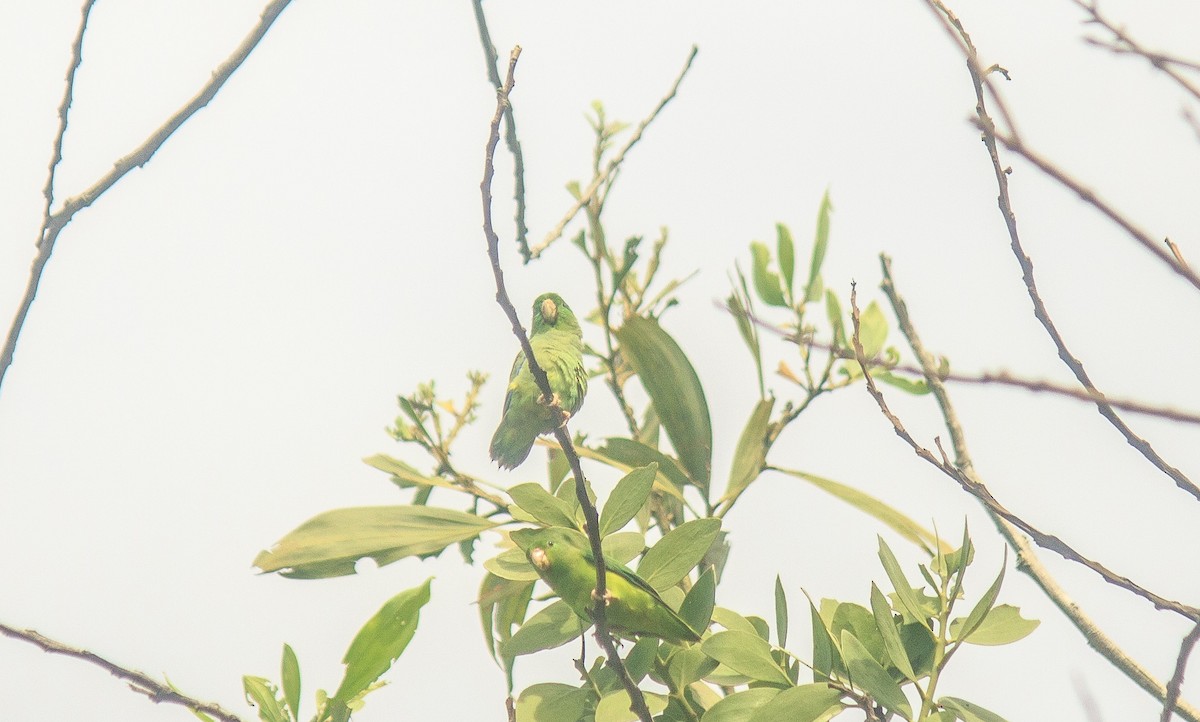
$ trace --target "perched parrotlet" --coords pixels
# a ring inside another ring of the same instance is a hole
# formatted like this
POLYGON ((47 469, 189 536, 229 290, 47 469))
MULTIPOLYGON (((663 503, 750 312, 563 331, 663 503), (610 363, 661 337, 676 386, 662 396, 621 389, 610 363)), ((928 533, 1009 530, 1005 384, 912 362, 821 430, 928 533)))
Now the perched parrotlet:
MULTIPOLYGON (((596 566, 587 538, 577 531, 560 527, 512 531, 511 538, 522 549, 538 574, 573 611, 588 623, 592 621, 590 611, 594 606, 593 594, 596 582, 596 566)), ((701 638, 658 594, 650 585, 622 564, 606 558, 606 620, 611 631, 623 637, 648 636, 677 644, 696 642, 701 638)))
MULTIPOLYGON (((574 415, 582 405, 587 388, 587 376, 582 357, 582 333, 577 317, 557 293, 544 293, 536 299, 533 306, 530 343, 539 366, 545 371, 554 394, 553 401, 569 416, 574 415)), ((537 437, 552 432, 558 424, 548 402, 543 397, 529 368, 523 351, 519 351, 513 364, 503 410, 503 416, 490 444, 490 456, 503 468, 513 469, 526 459, 537 437)))

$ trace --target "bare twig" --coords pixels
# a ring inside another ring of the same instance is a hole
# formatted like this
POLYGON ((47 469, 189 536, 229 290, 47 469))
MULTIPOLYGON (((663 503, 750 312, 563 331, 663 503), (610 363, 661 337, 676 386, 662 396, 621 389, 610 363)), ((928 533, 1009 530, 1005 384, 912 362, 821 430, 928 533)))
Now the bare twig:
POLYGON ((1101 15, 1097 3, 1093 0, 1071 0, 1071 2, 1089 14, 1088 23, 1101 26, 1111 34, 1111 41, 1088 37, 1083 38, 1089 44, 1109 50, 1114 53, 1139 56, 1170 78, 1191 95, 1194 99, 1200 100, 1200 88, 1178 72, 1176 66, 1192 70, 1200 70, 1196 63, 1147 49, 1107 18, 1101 15))
MULTIPOLYGON (((65 200, 62 207, 46 219, 39 238, 37 255, 33 262, 26 290, 8 333, 3 350, 0 354, 0 386, 7 370, 12 364, 18 338, 37 292, 43 272, 59 235, 78 211, 88 207, 130 171, 147 163, 155 153, 177 129, 193 115, 208 104, 225 83, 255 49, 275 20, 291 0, 273 0, 263 11, 257 24, 228 58, 216 68, 209 80, 192 99, 149 136, 140 146, 114 164, 111 170, 81 193, 65 200)), ((69 84, 73 76, 73 68, 68 77, 69 84)), ((65 123, 65 111, 59 116, 65 123)), ((61 142, 56 143, 56 156, 61 142)))
POLYGON ((1181 688, 1188 659, 1200 636, 1200 622, 1182 639, 1174 673, 1166 686, 1166 697, 1164 703, 1164 708, 1161 715, 1161 722, 1169 722, 1173 713, 1177 707, 1181 688))
MULTIPOLYGON (((595 635, 606 654, 608 664, 620 678, 631 699, 631 708, 642 722, 652 722, 651 714, 641 691, 630 677, 618 653, 607 623, 604 600, 606 593, 606 567, 600 539, 598 513, 587 493, 585 478, 566 423, 566 415, 560 407, 551 406, 562 421, 554 433, 573 473, 577 497, 585 518, 588 536, 596 565, 596 585, 592 615, 596 630, 595 635)), ((489 138, 486 146, 484 176, 481 185, 485 238, 496 285, 496 299, 507 317, 520 344, 528 366, 544 398, 553 399, 554 393, 544 370, 539 366, 528 337, 507 294, 499 259, 499 242, 491 218, 492 195, 491 186, 494 173, 494 153, 499 140, 499 126, 513 86, 515 67, 520 54, 519 45, 511 53, 505 82, 497 91, 497 108, 491 124, 489 138)))
POLYGON ((241 722, 240 718, 214 703, 201 701, 186 695, 140 672, 122 667, 88 650, 71 647, 44 636, 33 630, 14 628, 0 623, 0 634, 31 643, 46 652, 78 658, 100 667, 116 677, 128 681, 133 690, 146 696, 153 702, 180 705, 193 711, 209 715, 225 722, 241 722))
POLYGON ((550 231, 542 242, 531 251, 531 258, 537 258, 554 242, 562 235, 566 226, 608 180, 620 166, 629 150, 640 140, 645 130, 656 118, 663 109, 675 96, 682 81, 689 71, 699 49, 693 45, 683 68, 675 80, 669 91, 646 118, 640 122, 625 145, 608 163, 603 173, 595 176, 590 184, 581 194, 559 223, 550 231))
POLYGON ((1032 262, 1022 247, 1008 189, 1008 170, 1000 163, 997 140, 1028 159, 1052 177, 1074 190, 1124 228, 1132 236, 1165 261, 1178 273, 1196 284, 1200 279, 1176 252, 1167 253, 1144 232, 1137 229, 1089 191, 1025 147, 1014 130, 1009 137, 999 133, 987 111, 985 88, 994 100, 1011 128, 1011 120, 1000 97, 978 59, 978 54, 969 36, 956 16, 938 0, 927 0, 928 5, 964 54, 977 98, 975 124, 982 132, 999 190, 998 203, 1007 228, 1013 253, 1021 267, 1026 288, 1034 308, 1035 315, 1055 344, 1059 356, 1090 395, 1096 396, 1097 409, 1132 446, 1182 490, 1200 501, 1200 487, 1181 471, 1162 458, 1148 441, 1134 433, 1117 414, 1112 403, 1107 401, 1092 382, 1081 361, 1070 352, 1041 299, 1034 276, 1032 262))
MULTIPOLYGON (((515 126, 515 118, 510 100, 504 107, 505 137, 506 144, 514 159, 514 198, 516 205, 515 218, 518 250, 526 264, 531 260, 531 256, 528 241, 528 228, 526 224, 526 196, 524 178, 524 163, 522 150, 515 126)), ((482 47, 484 51, 489 80, 496 89, 503 87, 499 73, 497 52, 490 36, 481 0, 473 0, 474 13, 482 47)))

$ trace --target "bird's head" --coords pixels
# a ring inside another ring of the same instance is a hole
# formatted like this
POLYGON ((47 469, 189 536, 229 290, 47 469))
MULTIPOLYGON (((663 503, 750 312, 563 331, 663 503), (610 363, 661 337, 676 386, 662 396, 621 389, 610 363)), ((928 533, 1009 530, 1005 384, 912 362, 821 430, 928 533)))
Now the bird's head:
POLYGON ((557 293, 545 293, 537 297, 533 305, 533 317, 532 324, 534 332, 556 327, 577 325, 572 311, 557 293))

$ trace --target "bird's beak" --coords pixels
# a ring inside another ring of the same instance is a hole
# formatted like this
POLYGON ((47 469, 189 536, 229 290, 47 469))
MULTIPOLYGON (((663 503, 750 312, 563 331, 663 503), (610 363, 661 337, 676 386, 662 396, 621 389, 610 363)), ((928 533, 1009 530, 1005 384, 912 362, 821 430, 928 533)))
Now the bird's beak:
POLYGON ((529 555, 530 560, 536 569, 540 571, 546 571, 550 565, 550 561, 543 549, 539 547, 536 547, 530 550, 529 555))
POLYGON ((557 306, 553 300, 548 298, 543 300, 540 308, 543 319, 548 323, 552 325, 556 323, 558 312, 557 306))

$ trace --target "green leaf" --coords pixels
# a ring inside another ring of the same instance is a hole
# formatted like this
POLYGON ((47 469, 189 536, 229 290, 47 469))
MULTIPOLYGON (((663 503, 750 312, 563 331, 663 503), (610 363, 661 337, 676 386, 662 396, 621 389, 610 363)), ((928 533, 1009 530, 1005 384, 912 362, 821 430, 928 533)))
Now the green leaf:
POLYGON ((342 681, 332 699, 334 703, 347 704, 364 692, 384 674, 402 653, 416 632, 420 610, 430 599, 430 578, 421 585, 402 592, 390 599, 357 633, 343 659, 346 669, 342 681))
POLYGON ((638 575, 655 589, 661 591, 672 587, 685 577, 700 561, 708 550, 720 529, 721 521, 716 518, 703 518, 686 522, 665 534, 661 540, 647 551, 638 567, 638 575))
POLYGON ((865 358, 874 359, 882 350, 888 334, 888 325, 887 320, 877 302, 871 301, 865 310, 860 314, 859 325, 859 336, 865 358))
POLYGON ((811 623, 813 646, 812 661, 814 682, 830 681, 834 675, 844 669, 840 653, 826 625, 817 608, 810 599, 811 623))
POLYGON ((671 654, 667 667, 667 673, 672 682, 671 688, 682 689, 688 685, 701 679, 710 673, 718 666, 718 662, 706 655, 698 646, 694 645, 690 647, 683 647, 676 650, 671 654))
POLYGON ((479 608, 483 634, 490 655, 496 660, 495 646, 497 638, 502 643, 512 636, 512 627, 524 621, 534 586, 534 582, 519 582, 503 579, 490 573, 485 575, 481 585, 477 603, 479 608))
MULTIPOLYGON (((594 722, 637 722, 638 718, 630 709, 630 698, 628 692, 622 688, 602 697, 596 707, 594 722)), ((646 704, 652 714, 658 714, 665 710, 667 703, 667 699, 664 695, 649 693, 643 693, 646 704)), ((569 718, 559 718, 560 722, 569 718)))
POLYGON ((444 508, 405 505, 399 506, 346 508, 325 512, 311 519, 282 538, 272 549, 261 552, 252 563, 264 572, 282 571, 283 576, 299 578, 320 578, 354 574, 355 561, 368 556, 382 566, 406 557, 438 553, 451 544, 477 536, 480 532, 496 527, 497 523, 472 514, 444 508))
POLYGON ((587 624, 560 599, 547 606, 528 619, 508 641, 500 645, 501 655, 507 657, 515 657, 561 646, 580 636, 587 624))
POLYGON ((859 640, 846 628, 840 632, 841 649, 851 681, 854 685, 868 694, 890 711, 900 715, 908 720, 912 720, 912 710, 910 704, 899 686, 859 640))
POLYGON ((769 687, 759 687, 733 693, 723 698, 704 713, 702 722, 750 722, 755 712, 782 692, 777 688, 769 687))
POLYGON ((281 679, 285 702, 290 710, 292 719, 299 719, 299 708, 301 692, 301 678, 298 660, 294 651, 286 642, 283 647, 281 666, 281 679))
POLYGON ((925 395, 930 393, 931 391, 927 383, 924 379, 910 379, 906 377, 899 376, 890 371, 883 369, 876 371, 872 370, 872 377, 912 395, 925 395))
POLYGON ((539 577, 535 569, 530 565, 524 552, 519 549, 508 549, 494 557, 484 561, 483 567, 496 576, 510 581, 536 581, 539 577))
POLYGON ((759 475, 764 465, 767 451, 765 439, 767 428, 774 403, 774 398, 758 401, 739 438, 730 471, 729 485, 721 501, 738 497, 759 475))
POLYGON ((681 618, 693 629, 701 633, 708 629, 714 611, 716 583, 714 570, 710 568, 703 573, 688 592, 678 611, 681 618))
POLYGON ((755 365, 758 382, 760 399, 765 397, 765 389, 762 360, 761 340, 758 331, 750 317, 753 313, 753 304, 744 275, 735 262, 735 267, 737 274, 737 283, 727 301, 729 309, 733 313, 739 332, 752 355, 755 365))
POLYGON ((915 622, 902 624, 898 630, 907 656, 916 675, 920 678, 932 674, 935 650, 935 642, 933 634, 930 630, 921 624, 915 622))
POLYGON ((656 660, 657 652, 660 644, 658 639, 653 637, 642 637, 637 640, 624 661, 627 672, 636 685, 649 673, 656 660))
POLYGON ((734 631, 742 631, 751 634, 757 634, 753 624, 745 617, 729 609, 718 606, 714 608, 712 615, 712 620, 726 629, 734 631))
POLYGON ((645 504, 650 494, 658 469, 658 463, 652 463, 646 466, 635 469, 620 480, 612 491, 599 516, 600 533, 602 537, 619 530, 629 522, 645 504))
POLYGON ((708 489, 711 476, 712 430, 707 404, 698 376, 680 347, 654 320, 633 315, 616 332, 621 350, 636 372, 653 403, 668 437, 693 482, 702 489, 708 489))
POLYGON ((563 500, 550 494, 544 487, 536 483, 523 483, 510 488, 507 493, 522 509, 530 514, 538 521, 547 526, 576 528, 573 512, 571 507, 563 500))
POLYGON ((842 602, 837 604, 830 626, 834 639, 840 640, 841 633, 845 630, 850 631, 858 642, 866 649, 873 659, 882 664, 888 659, 886 648, 880 632, 876 626, 874 617, 871 611, 860 605, 849 602, 842 602))
POLYGON ((627 564, 642 553, 645 548, 645 536, 640 532, 633 531, 629 532, 619 532, 608 535, 602 539, 602 549, 606 558, 625 564, 627 564))
MULTIPOLYGON (((750 722, 821 722, 831 719, 846 707, 840 701, 842 692, 823 683, 813 683, 784 690, 765 704, 750 718, 750 722)), ((708 722, 706 714, 704 722, 708 722)))
POLYGON ((723 631, 712 635, 701 643, 701 648, 704 653, 735 671, 752 679, 786 687, 792 686, 787 674, 776 662, 772 656, 770 645, 756 634, 739 631, 723 631))
POLYGON ((1002 563, 1001 570, 993 583, 977 603, 968 616, 958 629, 961 636, 956 636, 956 639, 969 639, 981 625, 995 603, 1001 587, 1005 573, 1005 567, 1002 563))
POLYGON ((289 722, 286 712, 276 697, 276 689, 268 679, 249 675, 243 677, 243 688, 247 701, 258 709, 259 718, 265 722, 289 722))
POLYGON ((434 487, 441 487, 462 493, 463 489, 442 478, 426 476, 406 463, 383 454, 377 454, 372 456, 364 458, 363 462, 372 467, 391 475, 393 483, 402 488, 409 488, 416 485, 434 487))
POLYGON ((843 315, 840 303, 836 295, 832 289, 826 289, 825 294, 825 305, 827 317, 831 325, 832 343, 833 348, 848 348, 843 315))
POLYGON ((778 645, 782 648, 786 647, 788 628, 788 612, 786 595, 778 574, 775 581, 775 607, 776 625, 778 645))
POLYGON ((805 299, 806 302, 813 302, 819 299, 821 290, 820 271, 827 250, 830 226, 830 216, 832 209, 828 189, 823 196, 818 213, 817 227, 815 235, 805 299))
POLYGON ((770 260, 770 252, 763 243, 755 241, 750 244, 753 258, 752 276, 756 291, 760 299, 767 305, 778 307, 787 307, 787 303, 782 293, 780 280, 778 275, 767 270, 770 260))
POLYGON ((590 696, 590 690, 559 683, 541 683, 532 685, 521 692, 516 703, 516 714, 519 722, 562 722, 566 720, 575 720, 584 719, 590 696))
POLYGON ((929 623, 920 602, 906 578, 895 556, 882 537, 878 537, 879 545, 879 555, 882 565, 892 584, 897 598, 907 617, 929 628, 929 623))
POLYGON ((794 280, 794 243, 789 229, 782 223, 776 223, 777 235, 777 251, 779 259, 779 265, 784 284, 784 289, 789 300, 793 298, 794 280))
POLYGON ((909 680, 917 680, 917 675, 913 669, 900 636, 899 630, 890 607, 881 591, 872 581, 870 599, 874 621, 892 664, 909 680))
POLYGON ((998 605, 990 611, 976 629, 965 638, 960 636, 963 619, 957 619, 952 622, 950 630, 953 638, 973 644, 985 646, 997 646, 1016 642, 1032 633, 1041 623, 1037 620, 1025 619, 1021 617, 1019 608, 1011 605, 998 605))
POLYGON ((681 490, 690 483, 690 479, 678 459, 670 456, 642 442, 622 437, 611 437, 605 440, 605 445, 594 450, 589 449, 594 455, 589 457, 629 473, 634 469, 654 463, 658 468, 655 484, 657 490, 665 492, 678 499, 682 499, 681 490))
MULTIPOLYGON (((875 518, 904 538, 915 544, 928 553, 933 554, 933 549, 939 542, 936 535, 919 524, 906 515, 878 499, 857 489, 841 483, 802 471, 771 467, 777 471, 807 481, 823 491, 875 518)), ((942 546, 948 551, 949 547, 943 542, 942 546)))
POLYGON ((943 697, 937 700, 937 704, 953 712, 964 722, 1007 722, 1004 718, 997 714, 968 701, 952 697, 943 697))
POLYGON ((921 722, 956 722, 957 718, 953 712, 946 711, 942 711, 936 712, 924 718, 921 722))

